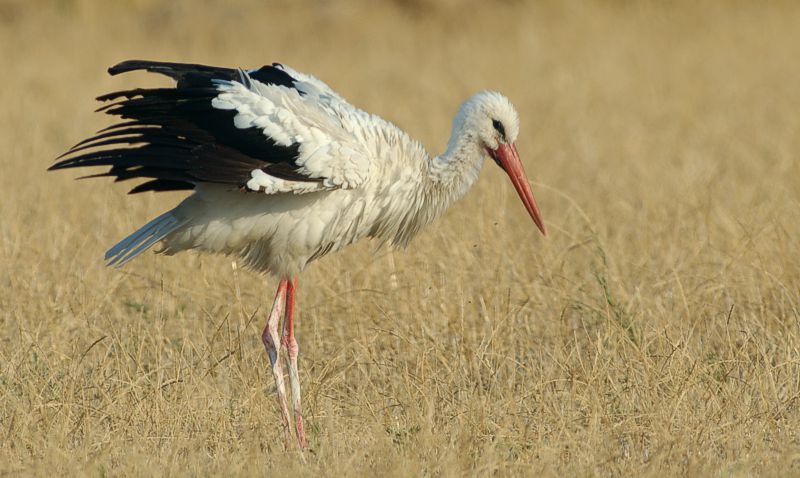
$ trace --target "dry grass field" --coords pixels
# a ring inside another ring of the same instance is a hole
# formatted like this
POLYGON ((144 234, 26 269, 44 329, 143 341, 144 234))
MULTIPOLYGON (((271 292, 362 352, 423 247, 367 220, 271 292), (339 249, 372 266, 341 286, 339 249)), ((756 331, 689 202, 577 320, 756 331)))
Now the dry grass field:
POLYGON ((531 475, 560 476, 800 476, 800 4, 789 2, 475 2, 465 1, 344 2, 178 1, 3 0, 0 4, 0 368, 0 475, 155 476, 320 476, 369 474, 395 476, 531 475), (268 361, 259 336, 276 282, 233 267, 229 259, 188 253, 169 258, 148 253, 119 271, 103 267, 105 248, 180 199, 180 194, 126 196, 127 187, 102 180, 73 181, 78 172, 45 173, 57 154, 109 122, 93 111, 97 94, 139 84, 169 84, 143 73, 110 79, 105 68, 128 57, 254 66, 279 60, 324 79, 353 103, 398 124, 436 153, 444 150, 453 114, 462 100, 482 88, 498 89, 520 109, 522 129, 518 145, 550 233, 545 239, 536 231, 505 175, 489 161, 475 189, 403 252, 365 243, 313 264, 300 279, 298 337, 311 451, 284 451, 268 361))

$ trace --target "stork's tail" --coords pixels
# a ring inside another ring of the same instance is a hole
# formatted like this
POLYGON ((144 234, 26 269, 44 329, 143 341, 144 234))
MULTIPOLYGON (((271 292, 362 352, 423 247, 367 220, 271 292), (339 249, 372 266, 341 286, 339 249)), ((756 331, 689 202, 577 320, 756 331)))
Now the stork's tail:
POLYGON ((175 230, 186 224, 187 221, 178 218, 170 211, 157 217, 118 243, 106 252, 105 258, 108 262, 108 266, 120 267, 146 250, 175 230))

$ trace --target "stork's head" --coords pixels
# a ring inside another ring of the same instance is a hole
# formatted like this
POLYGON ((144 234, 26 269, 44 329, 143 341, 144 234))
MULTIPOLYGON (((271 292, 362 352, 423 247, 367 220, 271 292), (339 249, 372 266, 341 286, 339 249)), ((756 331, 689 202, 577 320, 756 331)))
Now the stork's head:
POLYGON ((517 151, 515 144, 519 131, 519 117, 517 111, 508 99, 499 93, 490 91, 485 91, 477 94, 465 103, 456 120, 463 122, 464 129, 474 135, 482 151, 490 157, 507 173, 527 210, 533 220, 542 233, 547 234, 539 211, 529 185, 528 179, 517 151))

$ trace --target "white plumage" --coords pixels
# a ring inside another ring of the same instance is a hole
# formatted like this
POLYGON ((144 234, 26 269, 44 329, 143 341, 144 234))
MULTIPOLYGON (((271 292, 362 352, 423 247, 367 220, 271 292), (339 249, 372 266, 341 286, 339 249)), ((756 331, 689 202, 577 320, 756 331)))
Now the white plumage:
POLYGON ((544 234, 544 228, 514 144, 519 131, 519 116, 509 101, 497 92, 480 92, 464 103, 455 118, 446 152, 431 157, 423 147, 394 125, 354 107, 319 80, 278 64, 248 71, 187 64, 129 61, 109 69, 112 74, 143 69, 168 75, 178 82, 175 88, 138 89, 104 95, 100 100, 118 100, 103 109, 126 120, 73 147, 53 169, 89 166, 111 166, 106 175, 122 180, 134 178, 150 179, 131 191, 193 189, 191 196, 112 247, 105 255, 110 264, 121 266, 160 241, 167 255, 190 249, 233 255, 255 270, 275 275, 282 280, 263 337, 272 365, 285 424, 288 431, 289 419, 279 353, 282 343, 288 350, 295 424, 301 446, 305 446, 297 370, 297 347, 293 331, 294 294, 297 275, 312 261, 367 237, 403 246, 467 192, 477 178, 485 158, 490 157, 507 172, 532 218, 544 234), (277 325, 284 306, 287 310, 282 340, 278 335, 277 325))

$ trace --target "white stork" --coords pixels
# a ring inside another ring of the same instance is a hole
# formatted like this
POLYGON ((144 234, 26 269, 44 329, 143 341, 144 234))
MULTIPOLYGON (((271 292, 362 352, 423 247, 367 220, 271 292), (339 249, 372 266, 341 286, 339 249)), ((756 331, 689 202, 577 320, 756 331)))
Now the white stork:
POLYGON ((368 237, 404 247, 426 225, 441 215, 449 205, 463 196, 476 180, 484 160, 489 156, 508 174, 527 211, 543 234, 545 229, 515 145, 519 130, 518 113, 506 97, 490 90, 478 93, 463 103, 454 120, 446 152, 431 157, 420 144, 390 122, 355 108, 320 80, 277 63, 252 70, 137 60, 123 62, 109 69, 111 75, 138 70, 161 73, 177 81, 176 87, 127 90, 100 96, 99 101, 114 101, 98 110, 124 119, 71 148, 51 169, 110 165, 109 171, 94 176, 113 176, 119 181, 137 178, 149 179, 129 192, 194 190, 189 197, 115 245, 105 255, 109 265, 121 266, 160 241, 162 253, 171 254, 190 249, 233 255, 258 272, 274 274, 280 282, 262 337, 274 375, 287 443, 291 438, 291 423, 280 356, 281 347, 286 347, 295 431, 301 448, 307 447, 302 418, 294 322, 297 275, 312 261, 368 237), (279 333, 279 320, 284 313, 283 330, 279 333))

